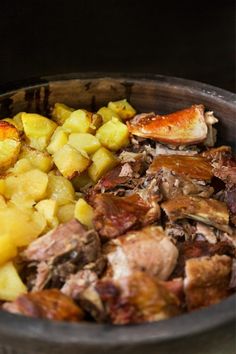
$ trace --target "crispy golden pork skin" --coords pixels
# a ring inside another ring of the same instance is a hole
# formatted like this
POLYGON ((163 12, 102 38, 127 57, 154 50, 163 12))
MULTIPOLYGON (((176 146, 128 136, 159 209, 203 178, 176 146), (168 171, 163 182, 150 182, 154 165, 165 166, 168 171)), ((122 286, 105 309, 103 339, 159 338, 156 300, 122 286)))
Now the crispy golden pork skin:
POLYGON ((37 292, 30 293, 19 296, 14 302, 4 304, 3 308, 10 312, 38 318, 45 318, 53 320, 66 321, 72 321, 70 322, 81 321, 83 318, 83 311, 74 303, 72 299, 63 294, 57 289, 50 289, 37 292))
POLYGON ((96 195, 93 204, 95 212, 94 217, 94 224, 96 229, 102 237, 109 239, 121 235, 132 228, 137 227, 145 226, 159 219, 160 215, 160 208, 157 202, 153 200, 145 200, 137 194, 135 194, 123 197, 119 197, 108 193, 96 195))
POLYGON ((167 215, 170 221, 173 222, 179 219, 188 218, 200 221, 207 224, 211 225, 224 231, 226 231, 228 227, 229 219, 229 213, 226 204, 217 200, 213 199, 206 199, 198 197, 186 196, 180 196, 179 198, 170 200, 163 203, 161 206, 167 215))
POLYGON ((160 155, 155 158, 147 171, 147 174, 154 175, 161 171, 162 168, 170 170, 174 173, 185 177, 194 179, 199 180, 209 180, 213 177, 212 168, 211 166, 203 157, 199 156, 172 155, 171 155, 160 155))
POLYGON ((207 127, 204 116, 204 105, 194 105, 190 107, 177 112, 165 115, 156 115, 152 113, 148 114, 140 114, 135 116, 131 121, 127 122, 127 125, 130 133, 139 137, 148 138, 164 143, 176 145, 190 145, 202 142, 207 138, 207 127))
POLYGON ((208 306, 219 302, 229 294, 229 288, 230 277, 232 265, 232 259, 229 257, 224 255, 220 256, 216 255, 212 257, 193 258, 186 261, 186 265, 185 270, 186 276, 184 283, 187 305, 189 310, 197 309, 199 308, 208 306))

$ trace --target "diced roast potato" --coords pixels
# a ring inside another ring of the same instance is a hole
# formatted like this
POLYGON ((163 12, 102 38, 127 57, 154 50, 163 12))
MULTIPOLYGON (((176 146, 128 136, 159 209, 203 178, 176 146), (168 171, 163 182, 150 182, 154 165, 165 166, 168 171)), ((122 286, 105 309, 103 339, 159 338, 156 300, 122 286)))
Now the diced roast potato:
POLYGON ((102 145, 109 149, 113 151, 116 151, 122 148, 122 147, 126 147, 129 143, 129 132, 127 126, 116 118, 112 118, 111 120, 101 126, 97 131, 96 136, 99 140, 102 145))
POLYGON ((2 122, 6 122, 12 125, 17 129, 19 130, 18 127, 17 123, 15 122, 13 118, 6 118, 2 120, 2 122))
POLYGON ((118 158, 108 150, 106 148, 102 147, 100 149, 96 151, 94 155, 92 157, 92 165, 88 168, 88 173, 91 179, 95 182, 96 182, 107 172, 117 165, 119 162, 118 158))
POLYGON ((20 140, 19 133, 16 127, 8 122, 6 121, 0 121, 0 141, 5 141, 3 140, 9 139, 20 140))
POLYGON ((92 154, 96 152, 101 146, 101 145, 98 139, 94 135, 87 133, 73 133, 69 135, 68 145, 69 144, 70 145, 79 151, 84 151, 89 154, 92 154))
POLYGON ((51 120, 45 117, 38 114, 32 113, 22 113, 21 117, 24 129, 24 132, 29 141, 30 146, 41 151, 45 149, 47 147, 49 140, 57 126, 57 124, 51 120))
POLYGON ((80 109, 71 113, 71 114, 68 119, 67 118, 64 124, 63 123, 63 128, 70 133, 91 133, 95 131, 101 124, 102 122, 102 118, 100 115, 94 114, 85 110, 80 109))
POLYGON ((13 120, 17 129, 21 132, 23 132, 24 129, 22 121, 22 113, 24 112, 20 112, 16 114, 13 118, 13 120))
POLYGON ((52 136, 49 144, 47 148, 47 150, 50 154, 54 154, 55 153, 66 144, 67 144, 68 140, 68 133, 61 127, 57 127, 52 136))
POLYGON ((39 236, 46 226, 46 220, 42 215, 37 212, 33 212, 29 213, 24 212, 12 205, 5 208, 0 209, 0 234, 10 235, 15 245, 20 247, 27 245, 37 237, 39 236), (8 221, 11 220, 11 222, 8 221))
POLYGON ((14 194, 27 195, 31 197, 34 201, 38 201, 42 199, 46 196, 47 187, 48 183, 48 175, 45 173, 37 169, 33 169, 19 175, 12 175, 8 176, 5 180, 6 189, 5 190, 5 196, 10 199, 14 194))
POLYGON ((19 276, 15 267, 12 262, 8 262, 0 267, 0 300, 11 301, 13 301, 20 295, 27 292, 27 288, 26 287, 19 276))
POLYGON ((28 159, 24 158, 20 158, 15 164, 15 165, 7 171, 13 174, 18 175, 26 172, 32 169, 34 169, 33 165, 31 163, 28 159))
POLYGON ((4 264, 5 263, 13 258, 17 255, 17 248, 13 241, 11 236, 8 234, 3 234, 1 235, 0 236, 0 265, 4 264))
POLYGON ((108 107, 109 108, 116 113, 124 120, 130 119, 135 116, 136 112, 136 111, 130 104, 126 99, 122 99, 124 100, 112 101, 114 102, 109 102, 108 107))
POLYGON ((46 194, 48 199, 56 200, 59 206, 67 204, 73 201, 75 196, 75 193, 72 185, 70 181, 68 181, 65 177, 61 176, 56 176, 50 173, 48 176, 48 183, 47 192, 46 194))
POLYGON ((107 107, 101 107, 98 111, 97 113, 102 116, 103 123, 105 123, 112 119, 112 117, 119 118, 117 119, 121 120, 120 116, 114 111, 111 109, 107 107))
POLYGON ((43 172, 48 172, 51 170, 53 163, 52 158, 47 152, 43 151, 43 152, 30 147, 26 145, 24 145, 21 150, 20 154, 20 158, 24 158, 29 160, 33 167, 38 169, 42 171, 43 172))
POLYGON ((2 173, 12 166, 16 161, 18 157, 20 150, 20 145, 21 145, 20 141, 15 140, 11 139, 6 139, 4 140, 0 140, 0 173, 2 173))
POLYGON ((4 179, 0 179, 0 195, 4 195, 5 193, 5 180, 4 179))
POLYGON ((66 177, 70 179, 86 170, 87 168, 90 164, 90 159, 85 156, 80 152, 71 146, 67 144, 55 153, 53 159, 55 164, 64 177, 66 177))
POLYGON ((93 221, 93 208, 82 198, 80 198, 77 202, 75 206, 75 210, 74 215, 77 220, 82 224, 88 227, 88 228, 92 228, 93 226, 92 219, 93 221))
POLYGON ((63 205, 59 207, 57 215, 58 219, 60 223, 65 223, 73 219, 74 218, 75 204, 76 203, 69 203, 64 205, 63 205))
POLYGON ((56 227, 58 224, 57 214, 58 210, 58 204, 56 200, 48 199, 44 199, 37 203, 35 207, 37 211, 43 215, 44 216, 49 227, 52 228, 56 227))
POLYGON ((20 142, 19 133, 15 126, 5 121, 0 121, 0 173, 3 173, 5 171, 15 163, 18 157, 20 151, 20 147, 21 143, 20 142))
POLYGON ((55 103, 52 113, 52 118, 58 125, 62 125, 65 121, 70 115, 74 110, 73 108, 69 107, 64 104, 60 103, 55 103))

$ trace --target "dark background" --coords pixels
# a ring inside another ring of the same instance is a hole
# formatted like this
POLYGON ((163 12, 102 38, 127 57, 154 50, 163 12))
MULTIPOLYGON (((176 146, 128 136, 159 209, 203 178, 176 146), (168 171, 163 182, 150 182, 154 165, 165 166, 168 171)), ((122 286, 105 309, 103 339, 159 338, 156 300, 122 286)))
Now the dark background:
POLYGON ((235 92, 235 1, 228 0, 216 1, 190 1, 166 1, 134 0, 86 1, 54 0, 10 1, 0 0, 0 84, 21 79, 61 73, 81 71, 112 71, 157 73, 187 78, 209 83, 235 92))

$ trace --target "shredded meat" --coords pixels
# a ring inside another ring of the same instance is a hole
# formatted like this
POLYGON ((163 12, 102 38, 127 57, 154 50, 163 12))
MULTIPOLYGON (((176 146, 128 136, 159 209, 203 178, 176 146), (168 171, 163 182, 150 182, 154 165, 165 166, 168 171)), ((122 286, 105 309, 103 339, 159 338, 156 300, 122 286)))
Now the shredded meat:
POLYGON ((132 228, 135 228, 147 225, 159 219, 160 215, 160 209, 157 202, 156 204, 153 200, 149 202, 144 200, 137 194, 135 194, 123 197, 114 196, 111 194, 105 193, 96 195, 93 203, 94 205, 94 224, 96 229, 102 237, 109 238, 113 238, 122 234, 132 228))
POLYGON ((232 263, 232 259, 224 255, 220 256, 216 255, 212 257, 195 258, 187 260, 185 269, 186 275, 184 282, 187 306, 189 310, 197 309, 199 308, 208 306, 217 303, 224 298, 229 295, 229 286, 232 263))
POLYGON ((112 275, 113 279, 119 279, 119 278, 127 275, 131 275, 133 271, 143 271, 158 279, 165 280, 169 277, 176 265, 178 255, 178 251, 176 247, 165 234, 163 230, 159 227, 151 226, 152 227, 147 227, 141 230, 130 232, 111 241, 106 245, 108 262, 112 270, 112 275))
POLYGON ((101 250, 99 237, 94 230, 86 231, 80 223, 75 220, 71 221, 62 225, 31 243, 26 250, 22 253, 22 257, 28 262, 36 261, 37 267, 36 277, 34 281, 33 290, 36 291, 43 289, 50 281, 50 287, 61 287, 67 277, 71 274, 75 273, 85 265, 96 260, 100 255, 101 250))
POLYGON ((63 294, 57 289, 52 289, 31 293, 25 294, 18 297, 14 302, 10 303, 6 303, 3 305, 3 309, 9 312, 20 314, 32 317, 41 318, 45 318, 53 320, 64 321, 68 321, 73 322, 82 320, 84 316, 82 309, 75 304, 70 298, 63 294))

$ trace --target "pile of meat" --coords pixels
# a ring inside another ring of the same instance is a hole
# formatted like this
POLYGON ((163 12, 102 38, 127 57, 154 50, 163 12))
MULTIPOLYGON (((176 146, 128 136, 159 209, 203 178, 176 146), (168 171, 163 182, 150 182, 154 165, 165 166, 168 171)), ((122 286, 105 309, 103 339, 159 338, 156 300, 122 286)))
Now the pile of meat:
POLYGON ((217 303, 234 292, 236 288, 236 161, 229 146, 213 147, 215 143, 215 129, 211 126, 218 121, 211 112, 205 112, 203 105, 196 105, 184 110, 164 116, 159 116, 152 113, 138 115, 127 123, 131 136, 131 144, 125 149, 119 152, 120 164, 109 172, 93 187, 83 188, 84 197, 94 209, 94 228, 88 231, 76 219, 61 225, 35 241, 22 252, 22 276, 29 287, 29 293, 21 296, 15 302, 3 304, 3 309, 14 313, 60 320, 109 322, 115 324, 140 323, 160 320, 217 303))

